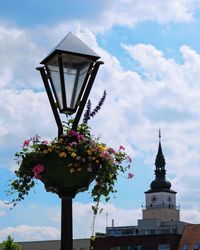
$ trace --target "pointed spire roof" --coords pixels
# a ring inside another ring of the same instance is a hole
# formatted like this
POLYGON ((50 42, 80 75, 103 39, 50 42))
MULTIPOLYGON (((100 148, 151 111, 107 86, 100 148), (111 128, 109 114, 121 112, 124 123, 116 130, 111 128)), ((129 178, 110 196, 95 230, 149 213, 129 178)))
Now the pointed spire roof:
POLYGON ((41 63, 41 64, 45 64, 49 59, 57 53, 62 53, 75 54, 85 56, 94 60, 96 60, 100 58, 100 56, 98 55, 83 42, 76 36, 71 32, 67 34, 61 41, 47 56, 41 63))
POLYGON ((171 190, 170 191, 171 186, 171 184, 166 178, 166 172, 165 165, 166 165, 164 156, 162 151, 161 140, 161 132, 159 129, 159 141, 158 150, 155 162, 155 167, 156 165, 155 172, 155 178, 152 182, 150 186, 151 189, 147 192, 154 192, 165 191, 169 191, 175 192, 171 190))
POLYGON ((162 150, 161 141, 161 132, 159 128, 159 137, 158 135, 159 138, 159 142, 158 151, 155 162, 156 170, 161 169, 165 169, 165 163, 166 165, 165 160, 162 150))

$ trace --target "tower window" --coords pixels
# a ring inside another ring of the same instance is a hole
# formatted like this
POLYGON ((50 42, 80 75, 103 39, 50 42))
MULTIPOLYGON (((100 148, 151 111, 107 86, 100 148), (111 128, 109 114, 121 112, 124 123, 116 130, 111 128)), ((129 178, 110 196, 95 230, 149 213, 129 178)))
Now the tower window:
POLYGON ((194 245, 194 250, 199 250, 200 246, 199 242, 196 242, 194 245))

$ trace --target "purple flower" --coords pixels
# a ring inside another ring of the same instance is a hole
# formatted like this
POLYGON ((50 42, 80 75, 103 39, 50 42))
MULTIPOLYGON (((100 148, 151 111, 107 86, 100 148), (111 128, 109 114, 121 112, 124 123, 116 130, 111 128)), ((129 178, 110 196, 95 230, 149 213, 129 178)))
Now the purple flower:
POLYGON ((35 137, 32 138, 33 142, 34 143, 38 143, 40 138, 40 136, 36 134, 35 137))
POLYGON ((101 108, 106 98, 107 93, 106 92, 104 89, 103 95, 100 100, 98 104, 93 110, 91 113, 91 102, 92 101, 88 100, 86 111, 84 115, 83 123, 87 123, 90 118, 95 116, 101 108))
POLYGON ((88 100, 85 113, 84 116, 83 123, 87 123, 90 118, 91 108, 91 102, 92 101, 88 100))
POLYGON ((101 108, 106 98, 107 92, 106 94, 106 90, 104 90, 103 95, 100 100, 98 104, 90 114, 90 117, 94 117, 98 112, 101 108))
POLYGON ((128 173, 128 177, 126 178, 131 179, 135 176, 131 173, 128 173))
POLYGON ((132 162, 132 158, 129 156, 127 156, 127 160, 131 163, 132 162))

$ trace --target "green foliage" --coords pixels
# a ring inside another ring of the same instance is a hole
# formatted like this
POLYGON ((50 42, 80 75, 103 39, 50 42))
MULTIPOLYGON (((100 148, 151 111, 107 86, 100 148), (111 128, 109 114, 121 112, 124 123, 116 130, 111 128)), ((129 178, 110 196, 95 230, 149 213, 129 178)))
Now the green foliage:
MULTIPOLYGON (((96 138, 92 136, 90 127, 85 123, 79 124, 76 131, 72 130, 73 124, 73 120, 70 120, 64 124, 64 133, 60 138, 56 138, 51 141, 42 141, 38 135, 34 137, 24 141, 23 146, 21 151, 16 153, 16 160, 20 167, 15 173, 17 178, 11 181, 11 188, 7 194, 11 194, 17 191, 17 197, 11 202, 15 206, 18 201, 23 200, 30 190, 35 184, 35 179, 42 179, 43 171, 45 174, 45 164, 43 164, 43 159, 49 155, 56 155, 59 159, 68 158, 68 164, 66 164, 66 171, 69 175, 78 174, 82 171, 93 172, 93 165, 97 170, 97 174, 95 180, 96 181, 91 192, 92 199, 97 205, 92 207, 95 214, 98 212, 98 205, 101 197, 104 196, 106 203, 110 198, 110 193, 116 193, 114 186, 117 181, 118 176, 120 172, 123 174, 130 168, 131 158, 125 153, 125 149, 122 145, 116 150, 108 146, 104 143, 100 142, 100 138, 96 138)), ((133 176, 130 172, 126 178, 132 178, 133 176)))
POLYGON ((14 242, 14 239, 9 235, 7 238, 7 240, 3 241, 1 245, 2 249, 3 250, 21 250, 21 246, 14 242))

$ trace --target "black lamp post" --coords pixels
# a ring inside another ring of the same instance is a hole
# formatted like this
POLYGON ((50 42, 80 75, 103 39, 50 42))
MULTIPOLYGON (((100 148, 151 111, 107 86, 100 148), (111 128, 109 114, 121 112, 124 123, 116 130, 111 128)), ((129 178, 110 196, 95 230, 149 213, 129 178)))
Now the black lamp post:
MULTIPOLYGON (((87 100, 94 81, 100 65, 104 63, 100 61, 96 61, 101 58, 73 34, 69 33, 48 55, 41 63, 43 66, 37 68, 40 72, 51 106, 58 128, 58 138, 63 134, 63 128, 60 116, 60 114, 72 115, 76 112, 72 129, 76 130, 78 124, 87 100)), ((74 198, 74 194, 69 195, 69 191, 66 195, 62 193, 60 196, 62 200, 61 221, 61 250, 73 250, 72 215, 72 198, 74 198)))

